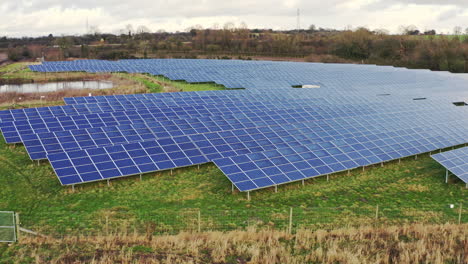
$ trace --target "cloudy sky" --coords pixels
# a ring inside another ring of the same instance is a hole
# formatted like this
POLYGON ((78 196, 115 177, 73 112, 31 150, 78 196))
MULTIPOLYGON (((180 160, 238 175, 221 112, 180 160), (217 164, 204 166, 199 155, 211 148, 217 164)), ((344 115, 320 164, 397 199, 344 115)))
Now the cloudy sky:
POLYGON ((234 1, 212 0, 66 0, 0 0, 0 36, 28 36, 72 34, 82 34, 86 32, 86 20, 90 26, 96 26, 103 32, 116 33, 130 23, 135 28, 143 24, 152 31, 183 31, 195 25, 200 25, 205 28, 210 28, 217 24, 221 26, 227 22, 232 22, 237 25, 244 22, 251 28, 292 29, 296 27, 296 14, 299 7, 301 15, 300 24, 303 29, 314 23, 317 27, 331 27, 341 29, 349 26, 354 27, 363 26, 373 29, 385 28, 396 33, 400 25, 414 25, 423 30, 435 28, 439 31, 452 32, 455 26, 468 27, 468 0, 275 0, 238 0, 234 1))

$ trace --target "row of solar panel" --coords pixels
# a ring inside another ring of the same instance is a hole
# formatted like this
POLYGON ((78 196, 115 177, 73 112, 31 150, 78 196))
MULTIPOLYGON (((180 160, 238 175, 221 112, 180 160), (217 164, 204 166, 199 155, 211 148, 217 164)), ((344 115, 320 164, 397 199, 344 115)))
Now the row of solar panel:
MULTIPOLYGON (((412 141, 399 141, 399 144, 383 146, 371 142, 374 148, 365 148, 356 152, 352 152, 347 145, 340 145, 330 142, 336 146, 334 151, 325 151, 315 152, 307 145, 268 151, 261 153, 246 154, 233 157, 214 160, 214 162, 240 191, 249 191, 280 184, 343 171, 415 155, 426 152, 433 151, 465 142, 466 134, 457 137, 449 136, 444 133, 437 134, 431 127, 426 127, 426 133, 432 136, 424 137, 418 134, 411 134, 412 141)), ((365 147, 369 144, 361 144, 365 147)))
POLYGON ((243 62, 199 61, 147 60, 141 61, 121 61, 112 63, 99 61, 85 62, 77 64, 73 62, 65 63, 46 63, 42 65, 33 66, 32 70, 45 71, 69 71, 112 72, 123 71, 141 73, 150 73, 154 75, 164 75, 174 80, 187 80, 193 82, 215 81, 228 87, 235 88, 241 87, 258 88, 286 87, 307 82, 311 83, 323 81, 324 85, 330 88, 341 88, 335 83, 347 84, 348 86, 361 85, 370 81, 377 85, 392 83, 390 84, 426 83, 431 80, 442 84, 442 78, 427 71, 401 69, 389 67, 381 67, 358 65, 333 65, 273 62, 243 62), (368 71, 373 71, 370 75, 368 71), (338 74, 341 78, 337 79, 338 74))
POLYGON ((223 115, 225 117, 218 119, 255 118, 259 116, 273 116, 279 113, 290 114, 284 118, 300 117, 306 113, 309 120, 318 120, 326 118, 353 115, 350 113, 365 114, 375 112, 375 110, 368 110, 364 107, 360 106, 347 106, 341 110, 327 110, 317 107, 316 109, 304 108, 297 104, 296 108, 290 108, 287 110, 281 107, 277 110, 271 110, 264 112, 259 110, 266 110, 266 107, 239 107, 233 106, 229 108, 221 107, 217 109, 208 109, 202 106, 192 108, 152 109, 135 111, 117 112, 111 112, 104 114, 93 114, 74 116, 64 116, 56 118, 36 119, 0 123, 0 128, 3 132, 5 138, 8 143, 20 142, 22 138, 26 135, 34 133, 42 133, 55 132, 74 129, 94 128, 98 127, 138 123, 162 122, 162 125, 172 125, 169 120, 190 119, 198 117, 223 115))
POLYGON ((374 97, 359 96, 359 98, 354 98, 349 95, 343 96, 327 96, 327 98, 314 96, 308 97, 303 94, 297 99, 297 95, 281 96, 268 96, 262 95, 260 98, 258 94, 239 92, 234 95, 233 93, 219 92, 219 96, 188 97, 170 98, 161 98, 131 97, 130 99, 116 98, 112 100, 113 97, 103 97, 101 102, 89 102, 85 104, 75 104, 63 106, 59 106, 25 109, 20 109, 0 111, 0 121, 4 122, 38 118, 43 118, 67 115, 75 115, 89 113, 97 113, 121 111, 125 111, 135 109, 142 109, 165 108, 204 105, 216 105, 223 104, 230 107, 234 106, 257 107, 261 106, 270 107, 274 107, 280 105, 287 107, 292 106, 291 99, 295 104, 304 103, 304 105, 309 104, 327 105, 334 106, 351 102, 355 104, 362 103, 371 103, 371 99, 378 102, 392 102, 401 104, 400 99, 395 98, 375 99, 374 97))
MULTIPOLYGON (((166 138, 178 135, 190 135, 223 131, 245 131, 246 129, 258 127, 271 127, 289 128, 293 130, 302 128, 308 128, 307 137, 315 140, 321 138, 325 139, 331 135, 349 134, 364 129, 359 124, 359 120, 363 121, 363 117, 370 120, 385 120, 389 115, 355 115, 361 117, 355 119, 350 116, 345 117, 348 119, 356 122, 353 129, 351 126, 349 131, 344 127, 337 125, 334 128, 328 124, 336 124, 337 120, 331 119, 322 121, 322 126, 315 120, 307 119, 306 117, 295 118, 287 114, 285 115, 291 117, 287 119, 280 115, 259 117, 255 120, 248 119, 234 120, 214 119, 204 118, 203 121, 198 119, 182 120, 186 122, 180 124, 158 123, 148 123, 137 126, 133 126, 127 125, 115 127, 106 127, 102 129, 94 129, 73 130, 61 132, 40 134, 32 134, 25 137, 24 143, 32 159, 45 159, 46 155, 54 152, 97 147, 108 145, 142 141, 154 139, 166 138), (301 123, 301 127, 295 126, 296 123, 301 123)), ((403 112, 398 115, 394 114, 392 115, 400 124, 406 124, 402 118, 409 114, 409 112, 403 112)), ((419 115, 415 113, 410 113, 423 118, 429 119, 434 116, 426 117, 422 111, 419 115)), ((414 125, 419 122, 411 120, 407 125, 414 125)), ((458 120, 459 116, 454 115, 449 120, 458 120)), ((387 124, 379 128, 388 127, 391 122, 387 122, 387 124)), ((343 123, 345 121, 337 119, 343 123)), ((445 112, 440 113, 442 116, 445 112)))
POLYGON ((468 184, 468 147, 464 147, 458 149, 437 154, 431 156, 434 159, 459 178, 463 181, 468 184))
MULTIPOLYGON (((137 165, 153 164, 158 170, 162 170, 208 162, 211 158, 217 164, 216 158, 231 157, 236 155, 260 152, 279 148, 293 147, 298 149, 305 145, 304 141, 293 141, 275 144, 266 139, 254 141, 260 146, 247 146, 241 143, 231 145, 231 150, 224 151, 228 155, 219 157, 218 150, 211 147, 213 156, 209 157, 210 153, 203 154, 198 146, 189 142, 196 142, 197 136, 188 137, 180 137, 169 145, 163 140, 141 142, 108 147, 54 154, 49 155, 48 157, 61 180, 63 184, 74 184, 89 180, 87 175, 92 172, 94 176, 100 175, 102 179, 149 172, 142 170, 131 173, 125 173, 120 169, 137 165), (105 162, 111 162, 116 165, 117 170, 110 172, 106 168, 100 168, 97 164, 89 161, 95 160, 100 162, 95 155, 105 155, 105 162), (56 161, 61 161, 67 159, 73 166, 68 167, 64 164, 57 165, 56 161), (120 174, 114 175, 118 170, 120 174), (190 160, 194 157, 198 160, 190 160)), ((315 143, 314 155, 323 159, 333 153, 337 155, 342 154, 359 158, 358 162, 369 162, 365 164, 356 163, 362 166, 416 154, 423 150, 423 152, 434 150, 445 146, 459 143, 466 135, 466 131, 456 131, 456 133, 465 133, 455 137, 447 137, 436 133, 443 130, 444 126, 440 126, 437 130, 432 127, 420 128, 424 131, 405 135, 403 131, 396 130, 395 134, 403 134, 404 136, 396 142, 387 134, 388 144, 386 144, 382 136, 378 139, 370 141, 374 144, 356 144, 355 148, 347 146, 350 142, 342 141, 346 144, 342 146, 335 145, 331 148, 326 142, 323 146, 315 143), (380 149, 380 157, 378 161, 371 158, 374 153, 372 151, 367 159, 357 152, 369 149, 380 149), (385 146, 392 150, 397 151, 395 156, 385 159, 389 149, 381 149, 385 146), (438 135, 439 141, 435 140, 438 135)), ((241 191, 250 190, 241 186, 237 186, 241 191)), ((208 143, 213 139, 203 139, 202 142, 208 143)), ((232 174, 223 170, 228 176, 232 174)), ((224 167, 218 164, 222 169, 224 167)), ((309 148, 313 147, 309 144, 309 148)))
MULTIPOLYGON (((109 118, 104 121, 102 119, 92 123, 94 127, 89 129, 69 130, 65 122, 62 123, 58 122, 52 127, 52 122, 45 124, 37 129, 32 128, 31 125, 23 125, 15 124, 14 129, 18 130, 14 132, 6 132, 6 136, 10 134, 20 134, 27 148, 30 155, 33 159, 40 159, 45 158, 46 152, 62 150, 84 146, 98 146, 101 144, 114 144, 130 142, 134 141, 168 137, 178 135, 186 135, 244 128, 267 126, 324 120, 327 116, 331 123, 334 118, 373 115, 376 111, 370 112, 353 111, 339 115, 320 116, 320 119, 305 110, 302 109, 294 111, 290 110, 276 111, 269 111, 268 113, 254 112, 250 115, 246 112, 242 113, 243 118, 238 118, 232 115, 219 116, 212 118, 208 117, 202 118, 181 119, 177 122, 170 121, 158 122, 151 122, 151 115, 143 117, 128 117, 117 120, 113 120, 109 118), (125 125, 119 126, 107 126, 102 129, 98 129, 99 126, 109 125, 115 122, 121 122, 131 124, 135 124, 136 126, 125 125), (46 132, 40 134, 38 130, 43 129, 48 126, 50 129, 55 127, 55 133, 46 132), (69 140, 65 147, 59 145, 60 138, 69 140), (69 133, 61 133, 65 131, 69 133)), ((404 111, 400 112, 399 115, 415 114, 419 112, 424 113, 424 110, 412 111, 414 112, 404 111)), ((85 122, 81 122, 86 128, 90 125, 85 122)), ((393 118, 397 117, 397 112, 391 114, 393 118)), ((399 109, 391 109, 396 112, 399 109)), ((451 118, 457 118, 456 115, 451 118)))
MULTIPOLYGON (((243 107, 232 106, 228 107, 218 106, 220 105, 205 106, 201 105, 196 107, 164 108, 158 108, 135 111, 115 112, 109 112, 105 114, 93 114, 62 116, 55 118, 35 118, 27 120, 0 123, 0 128, 3 132, 7 143, 11 143, 22 142, 21 137, 28 134, 37 133, 45 133, 55 131, 61 131, 73 129, 94 128, 98 127, 125 124, 141 121, 146 122, 160 122, 167 121, 171 119, 183 119, 191 117, 196 117, 227 114, 239 114, 237 118, 248 117, 255 117, 255 115, 246 115, 255 111, 259 111, 273 108, 271 107, 257 107, 253 106, 243 107)), ((346 105, 336 110, 331 107, 321 107, 319 106, 314 109, 307 107, 303 108, 302 111, 297 111, 302 107, 302 103, 294 105, 296 108, 288 110, 293 117, 296 117, 299 112, 305 113, 305 110, 309 112, 306 117, 310 120, 318 120, 327 118, 365 114, 373 113, 379 111, 401 111, 400 108, 407 109, 417 109, 418 107, 414 106, 412 107, 388 104, 372 104, 370 110, 367 106, 353 105, 346 105)), ((261 113, 264 115, 273 115, 277 112, 271 111, 261 113)), ((277 103, 279 109, 286 109, 287 107, 277 103)), ((427 107, 419 107, 423 110, 427 107)), ((433 108, 430 104, 426 106, 433 108)), ((295 104, 287 104, 291 106, 295 104)))

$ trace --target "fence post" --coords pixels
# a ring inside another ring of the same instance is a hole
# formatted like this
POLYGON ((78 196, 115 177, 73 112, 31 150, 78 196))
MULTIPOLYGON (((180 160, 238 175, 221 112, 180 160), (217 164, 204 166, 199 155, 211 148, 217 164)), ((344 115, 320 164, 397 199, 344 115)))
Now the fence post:
POLYGON ((293 214, 293 209, 294 208, 290 207, 289 222, 289 233, 292 234, 292 228, 293 218, 292 220, 293 214))
POLYGON ((106 217, 106 224, 105 222, 106 227, 105 225, 106 231, 106 236, 110 235, 109 234, 109 218, 107 214, 106 217))
POLYGON ((462 203, 460 203, 459 214, 458 220, 458 224, 461 224, 462 210, 462 203))
POLYGON ((198 210, 198 231, 200 234, 201 230, 201 212, 202 211, 198 210))
POLYGON ((18 242, 20 237, 20 222, 19 213, 14 213, 14 216, 15 220, 14 218, 15 226, 16 238, 16 242, 18 242))
POLYGON ((379 215, 379 205, 377 205, 376 208, 375 219, 378 219, 379 215))

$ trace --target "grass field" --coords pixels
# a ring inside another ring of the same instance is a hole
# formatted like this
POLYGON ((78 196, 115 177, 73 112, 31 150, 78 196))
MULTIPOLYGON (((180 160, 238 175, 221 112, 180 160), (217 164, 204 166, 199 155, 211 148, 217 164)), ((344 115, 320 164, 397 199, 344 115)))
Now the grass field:
POLYGON ((468 35, 424 35, 423 38, 430 39, 432 38, 437 39, 445 38, 449 40, 452 40, 458 38, 458 40, 463 41, 464 41, 468 40, 468 35))
MULTIPOLYGON (((231 192, 231 182, 212 164, 174 170, 174 172, 161 172, 144 175, 142 182, 136 176, 112 181, 110 187, 104 182, 92 183, 79 186, 73 193, 71 188, 61 186, 48 162, 35 163, 30 160, 23 146, 6 145, 2 137, 0 142, 0 210, 18 211, 21 215, 22 224, 29 228, 47 233, 94 232, 105 229, 122 230, 131 226, 154 231, 173 231, 197 228, 198 222, 204 222, 200 229, 235 229, 253 224, 283 228, 287 226, 291 207, 294 211, 294 226, 331 223, 339 226, 356 223, 372 223, 377 210, 380 223, 396 221, 458 222, 459 203, 464 203, 461 222, 468 222, 467 190, 462 182, 452 177, 450 184, 444 184, 445 170, 427 155, 406 159, 400 164, 396 162, 388 163, 383 168, 377 167, 352 171, 351 175, 333 175, 328 183, 324 177, 306 181, 305 186, 296 183, 280 186, 277 194, 272 188, 253 192, 248 202, 245 193, 231 192), (456 208, 449 208, 449 204, 454 204, 456 208), (156 226, 147 225, 155 222, 156 226)), ((120 74, 113 74, 113 78, 121 78, 138 83, 145 91, 158 92, 172 90, 192 91, 223 89, 215 84, 190 84, 168 80, 162 77, 137 74, 120 74)), ((34 75, 20 66, 9 65, 15 69, 34 75)))

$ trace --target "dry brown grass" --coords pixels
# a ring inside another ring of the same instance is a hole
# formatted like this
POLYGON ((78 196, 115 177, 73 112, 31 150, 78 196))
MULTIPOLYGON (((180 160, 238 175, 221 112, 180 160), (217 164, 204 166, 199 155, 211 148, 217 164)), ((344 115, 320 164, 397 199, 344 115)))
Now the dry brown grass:
POLYGON ((0 263, 117 263, 289 263, 397 263, 468 263, 467 225, 422 225, 421 224, 380 228, 368 227, 316 231, 302 230, 293 235, 280 231, 257 231, 253 229, 246 231, 191 233, 182 233, 178 235, 162 236, 115 235, 86 237, 66 237, 62 239, 32 238, 24 238, 19 245, 0 248, 0 263))

